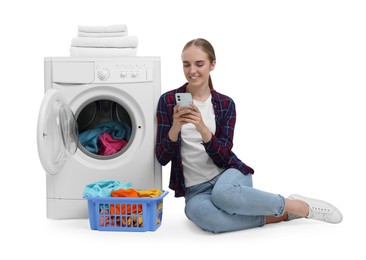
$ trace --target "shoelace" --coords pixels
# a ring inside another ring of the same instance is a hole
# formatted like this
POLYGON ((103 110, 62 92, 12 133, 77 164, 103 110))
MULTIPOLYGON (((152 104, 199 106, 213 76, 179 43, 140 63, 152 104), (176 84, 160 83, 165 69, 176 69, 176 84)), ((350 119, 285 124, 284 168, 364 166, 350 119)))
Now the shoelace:
POLYGON ((310 218, 323 221, 329 222, 332 219, 330 219, 332 212, 330 209, 323 208, 311 207, 311 213, 309 217, 310 218))

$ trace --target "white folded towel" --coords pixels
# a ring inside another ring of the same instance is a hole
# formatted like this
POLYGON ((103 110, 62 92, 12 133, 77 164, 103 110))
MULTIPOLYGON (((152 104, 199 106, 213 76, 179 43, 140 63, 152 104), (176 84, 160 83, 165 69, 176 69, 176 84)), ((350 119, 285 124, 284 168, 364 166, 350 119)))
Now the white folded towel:
POLYGON ((99 33, 83 32, 78 32, 78 37, 114 37, 127 36, 128 32, 127 31, 125 32, 118 32, 102 33, 103 32, 99 33))
POLYGON ((135 36, 124 36, 120 37, 81 37, 73 38, 71 44, 72 47, 101 47, 122 48, 133 48, 137 47, 138 43, 138 38, 135 36))
POLYGON ((78 31, 81 32, 101 33, 106 32, 127 32, 127 26, 124 24, 117 24, 117 25, 99 26, 87 26, 79 25, 78 27, 78 31))
POLYGON ((71 47, 70 50, 70 56, 77 57, 113 57, 132 56, 136 56, 137 52, 137 48, 98 48, 78 47, 71 47))

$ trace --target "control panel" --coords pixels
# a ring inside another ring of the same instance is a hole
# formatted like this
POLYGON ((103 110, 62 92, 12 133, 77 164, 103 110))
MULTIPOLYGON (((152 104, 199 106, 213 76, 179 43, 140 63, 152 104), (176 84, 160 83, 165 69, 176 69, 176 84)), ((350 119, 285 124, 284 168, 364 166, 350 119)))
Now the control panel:
POLYGON ((95 62, 95 82, 113 83, 144 82, 153 81, 153 62, 139 61, 122 62, 106 61, 101 61, 99 62, 95 62))

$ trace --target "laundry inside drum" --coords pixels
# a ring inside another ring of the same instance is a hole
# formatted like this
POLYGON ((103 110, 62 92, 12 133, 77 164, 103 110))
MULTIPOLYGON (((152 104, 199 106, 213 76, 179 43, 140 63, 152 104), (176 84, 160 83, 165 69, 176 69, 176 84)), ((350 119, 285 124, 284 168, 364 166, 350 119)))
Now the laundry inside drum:
POLYGON ((130 115, 122 105, 112 100, 96 100, 85 105, 81 110, 77 117, 77 120, 79 132, 79 146, 82 151, 90 156, 100 159, 104 159, 113 158, 120 155, 122 153, 127 149, 132 138, 132 124, 130 115))

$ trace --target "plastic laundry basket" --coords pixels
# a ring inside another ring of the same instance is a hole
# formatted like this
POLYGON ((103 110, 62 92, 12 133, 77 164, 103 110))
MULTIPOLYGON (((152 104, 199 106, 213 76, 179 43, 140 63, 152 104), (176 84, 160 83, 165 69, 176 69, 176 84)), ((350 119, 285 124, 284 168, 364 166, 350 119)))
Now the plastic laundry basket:
POLYGON ((159 228, 162 222, 163 206, 163 199, 168 193, 166 190, 158 197, 148 198, 105 197, 85 197, 88 201, 88 206, 90 227, 92 230, 109 231, 132 231, 136 232, 149 231, 154 231, 159 228))

